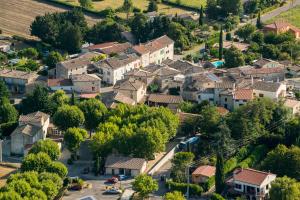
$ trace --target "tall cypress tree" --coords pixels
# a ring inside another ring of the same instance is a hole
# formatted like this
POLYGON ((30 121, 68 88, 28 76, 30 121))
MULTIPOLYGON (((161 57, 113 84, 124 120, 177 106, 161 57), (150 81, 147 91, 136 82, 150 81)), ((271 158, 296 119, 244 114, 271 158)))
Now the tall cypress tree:
POLYGON ((222 24, 220 29, 219 44, 219 60, 222 60, 223 58, 223 29, 222 24))
POLYGON ((256 23, 256 27, 259 29, 263 28, 262 27, 261 16, 261 12, 259 11, 256 23))
POLYGON ((199 25, 202 26, 203 24, 204 18, 203 20, 204 17, 204 13, 203 15, 204 10, 203 12, 203 6, 201 6, 199 16, 199 25))
POLYGON ((216 193, 221 194, 224 189, 225 185, 225 178, 224 165, 224 161, 223 154, 222 150, 219 150, 219 152, 217 154, 216 170, 215 181, 216 193))

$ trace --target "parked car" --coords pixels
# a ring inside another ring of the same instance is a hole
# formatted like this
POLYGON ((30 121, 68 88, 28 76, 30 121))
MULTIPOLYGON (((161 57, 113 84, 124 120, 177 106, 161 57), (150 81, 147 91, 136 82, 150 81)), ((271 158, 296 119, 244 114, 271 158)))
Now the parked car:
POLYGON ((120 181, 122 181, 128 179, 129 177, 125 175, 118 175, 116 178, 120 181))
POLYGON ((120 194, 123 192, 121 190, 113 188, 107 190, 103 193, 108 194, 120 194))
POLYGON ((109 183, 114 184, 118 183, 118 178, 114 177, 107 179, 107 181, 105 182, 109 183))

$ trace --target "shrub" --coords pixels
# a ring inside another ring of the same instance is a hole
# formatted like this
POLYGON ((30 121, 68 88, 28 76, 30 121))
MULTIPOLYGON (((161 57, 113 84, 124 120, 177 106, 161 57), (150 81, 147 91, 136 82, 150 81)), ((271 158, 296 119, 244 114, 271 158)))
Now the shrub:
MULTIPOLYGON (((167 181, 166 185, 168 186, 166 187, 169 187, 171 191, 179 191, 183 193, 185 193, 187 189, 188 184, 186 183, 178 183, 171 181, 167 181)), ((199 196, 202 194, 203 190, 204 189, 200 186, 196 184, 189 184, 190 191, 190 195, 199 196)))
POLYGON ((245 168, 252 167, 256 165, 259 161, 263 159, 263 157, 267 154, 268 148, 267 149, 266 145, 260 145, 256 147, 255 148, 249 156, 240 163, 239 162, 238 167, 245 168))

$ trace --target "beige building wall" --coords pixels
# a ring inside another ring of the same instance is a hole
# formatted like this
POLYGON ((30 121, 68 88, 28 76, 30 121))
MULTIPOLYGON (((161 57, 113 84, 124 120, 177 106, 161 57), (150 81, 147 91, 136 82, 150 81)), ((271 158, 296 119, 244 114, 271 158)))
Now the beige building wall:
POLYGON ((74 87, 73 87, 75 92, 80 93, 100 93, 101 82, 100 80, 98 81, 73 81, 73 83, 74 87))

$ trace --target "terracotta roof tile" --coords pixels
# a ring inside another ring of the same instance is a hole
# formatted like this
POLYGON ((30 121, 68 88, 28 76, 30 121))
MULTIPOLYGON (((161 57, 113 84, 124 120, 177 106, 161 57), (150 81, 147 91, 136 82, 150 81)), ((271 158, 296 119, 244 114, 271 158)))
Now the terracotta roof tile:
POLYGON ((204 165, 199 167, 191 174, 194 175, 200 175, 208 177, 214 176, 215 174, 216 168, 214 166, 204 165))
POLYGON ((253 89, 246 89, 240 88, 235 91, 234 92, 234 99, 239 100, 249 100, 253 99, 253 89))
POLYGON ((238 169, 234 171, 234 175, 233 179, 236 181, 238 181, 254 185, 260 186, 265 179, 270 175, 277 175, 261 171, 254 170, 254 169, 247 168, 245 169, 238 169))

